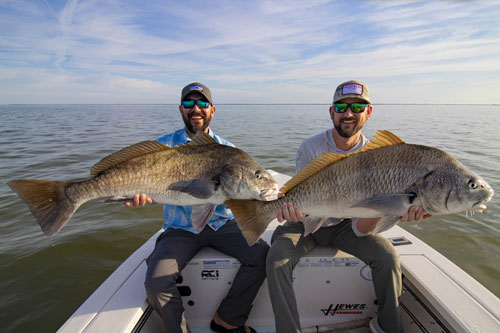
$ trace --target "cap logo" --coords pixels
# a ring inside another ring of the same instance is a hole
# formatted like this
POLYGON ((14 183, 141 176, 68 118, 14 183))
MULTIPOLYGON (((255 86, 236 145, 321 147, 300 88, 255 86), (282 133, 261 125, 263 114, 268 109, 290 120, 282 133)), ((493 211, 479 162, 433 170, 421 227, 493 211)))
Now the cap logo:
POLYGON ((194 90, 199 91, 203 91, 203 87, 202 87, 198 85, 193 85, 189 87, 190 92, 191 91, 194 90))
POLYGON ((360 95, 360 97, 363 93, 363 86, 359 84, 353 83, 349 84, 347 84, 342 87, 342 95, 347 95, 351 94, 360 95))

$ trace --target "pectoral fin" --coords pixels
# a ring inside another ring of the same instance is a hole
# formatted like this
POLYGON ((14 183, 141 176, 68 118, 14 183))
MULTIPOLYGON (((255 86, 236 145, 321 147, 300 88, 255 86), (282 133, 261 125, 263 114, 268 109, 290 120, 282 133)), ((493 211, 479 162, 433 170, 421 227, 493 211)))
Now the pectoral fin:
POLYGON ((218 183, 212 180, 196 179, 180 181, 171 184, 168 189, 183 192, 193 196, 194 197, 202 199, 207 199, 214 195, 218 187, 218 183))
POLYGON ((304 218, 303 222, 305 231, 304 236, 304 237, 310 234, 315 232, 323 225, 327 218, 308 216, 304 218))
POLYGON ((382 218, 377 224, 375 228, 372 233, 373 234, 377 234, 387 230, 391 228, 399 222, 401 216, 383 216, 382 218))
POLYGON ((352 206, 353 207, 372 209, 381 212, 380 216, 402 216, 408 209, 414 200, 415 198, 415 194, 392 194, 382 195, 374 197, 368 198, 357 203, 352 206))
POLYGON ((214 212, 216 207, 215 205, 196 205, 192 207, 191 217, 192 223, 194 228, 197 233, 201 232, 204 228, 213 215, 214 212))
POLYGON ((120 196, 115 196, 104 200, 104 203, 109 203, 107 204, 115 203, 132 202, 133 200, 133 198, 120 196))

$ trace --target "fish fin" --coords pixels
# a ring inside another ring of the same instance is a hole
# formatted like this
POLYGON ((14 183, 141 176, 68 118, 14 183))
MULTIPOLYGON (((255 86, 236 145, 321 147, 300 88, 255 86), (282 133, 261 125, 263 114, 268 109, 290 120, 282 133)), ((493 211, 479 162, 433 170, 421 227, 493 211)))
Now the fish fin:
POLYGON ((382 130, 378 130, 373 139, 361 150, 344 155, 335 154, 328 152, 321 155, 314 159, 309 163, 298 173, 291 179, 281 187, 280 192, 284 194, 286 193, 299 184, 332 164, 349 157, 349 156, 362 153, 371 150, 394 145, 404 144, 406 142, 403 141, 395 135, 388 131, 382 130))
POLYGON ((269 224, 276 216, 280 206, 277 206, 278 210, 274 212, 269 209, 264 209, 266 205, 273 202, 258 201, 256 200, 227 200, 225 203, 232 212, 235 217, 236 222, 247 242, 251 246, 257 242, 264 232, 269 224))
POLYGON ((215 205, 196 205, 192 207, 191 216, 191 220, 194 228, 197 233, 201 232, 212 217, 216 207, 215 205))
POLYGON ((378 130, 372 140, 370 140, 364 148, 358 151, 348 154, 350 155, 355 154, 362 153, 366 151, 380 148, 402 144, 405 144, 405 142, 391 132, 384 130, 378 130))
POLYGON ((193 196, 194 197, 202 199, 207 199, 214 195, 219 185, 218 183, 212 180, 196 179, 189 180, 185 180, 172 183, 167 189, 172 190, 183 192, 193 196))
POLYGON ((104 203, 115 203, 132 202, 133 200, 134 199, 130 197, 116 196, 104 200, 104 203))
POLYGON ((321 217, 316 217, 308 216, 303 219, 304 229, 305 227, 304 237, 310 234, 315 232, 323 225, 327 218, 321 217))
POLYGON ((401 217, 402 216, 392 216, 386 215, 388 216, 383 216, 382 218, 377 224, 375 228, 372 233, 373 234, 377 234, 387 230, 391 228, 398 223, 401 217))
POLYGON ((52 235, 58 232, 68 221, 80 205, 72 201, 66 196, 65 189, 71 183, 67 182, 57 182, 41 180, 35 180, 21 179, 8 182, 8 186, 20 196, 25 201, 33 215, 36 219, 42 230, 47 235, 52 235))
POLYGON ((351 207, 355 207, 371 209, 381 212, 382 216, 388 215, 397 216, 401 216, 407 211, 416 195, 414 194, 387 194, 373 197, 362 200, 351 206, 351 207))
POLYGON ((347 157, 347 156, 335 154, 328 152, 319 156, 314 159, 309 163, 298 173, 286 183, 281 187, 280 192, 284 194, 296 186, 320 171, 332 164, 347 157))
POLYGON ((106 170, 137 157, 165 150, 170 150, 174 151, 173 148, 153 140, 146 141, 140 142, 124 148, 105 157, 92 167, 90 174, 92 176, 96 176, 106 170))
POLYGON ((189 144, 196 145, 201 145, 214 144, 214 143, 218 144, 213 137, 206 133, 202 131, 197 131, 197 132, 189 143, 189 144))

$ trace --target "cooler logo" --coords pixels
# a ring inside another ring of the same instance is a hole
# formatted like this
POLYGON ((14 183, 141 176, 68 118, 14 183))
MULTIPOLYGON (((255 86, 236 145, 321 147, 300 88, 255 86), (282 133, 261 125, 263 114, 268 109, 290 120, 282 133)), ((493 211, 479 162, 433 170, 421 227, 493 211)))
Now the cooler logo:
POLYGON ((350 95, 348 94, 362 95, 363 93, 363 86, 359 84, 351 83, 352 84, 347 84, 342 87, 342 95, 350 95))
POLYGON ((201 279, 204 280, 218 280, 219 278, 219 270, 202 270, 201 275, 201 279))

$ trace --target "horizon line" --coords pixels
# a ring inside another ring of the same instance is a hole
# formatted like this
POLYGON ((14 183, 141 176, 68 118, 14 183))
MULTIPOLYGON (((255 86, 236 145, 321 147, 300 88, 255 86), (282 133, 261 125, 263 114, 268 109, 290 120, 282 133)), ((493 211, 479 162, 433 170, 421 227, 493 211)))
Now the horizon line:
MULTIPOLYGON (((180 105, 176 103, 7 103, 5 104, 0 104, 0 106, 19 105, 180 105)), ((486 106, 500 106, 500 103, 371 103, 371 105, 463 105, 486 106)), ((216 105, 332 105, 329 103, 213 103, 216 105)))

